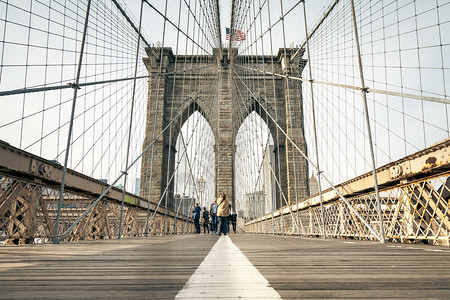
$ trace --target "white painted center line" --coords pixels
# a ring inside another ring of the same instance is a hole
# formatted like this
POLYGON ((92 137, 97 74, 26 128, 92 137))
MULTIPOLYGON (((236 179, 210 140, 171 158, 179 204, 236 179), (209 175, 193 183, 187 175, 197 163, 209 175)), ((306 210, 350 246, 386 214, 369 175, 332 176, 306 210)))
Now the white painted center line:
POLYGON ((273 299, 281 299, 280 295, 271 287, 269 283, 251 263, 238 247, 234 245, 228 236, 221 236, 211 250, 187 282, 183 288, 175 297, 177 299, 273 299))

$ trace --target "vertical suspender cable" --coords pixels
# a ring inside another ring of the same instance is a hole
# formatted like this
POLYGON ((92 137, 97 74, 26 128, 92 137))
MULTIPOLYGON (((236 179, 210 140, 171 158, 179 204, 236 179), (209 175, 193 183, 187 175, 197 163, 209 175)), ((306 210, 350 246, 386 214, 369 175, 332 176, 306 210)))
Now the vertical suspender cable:
MULTIPOLYGON (((175 54, 174 71, 173 80, 172 97, 170 113, 170 119, 172 119, 173 115, 174 104, 175 98, 175 88, 177 76, 178 58, 177 60, 178 55, 179 37, 180 32, 178 29, 177 34, 177 38, 175 54)), ((172 127, 170 127, 169 132, 169 144, 168 163, 166 175, 166 183, 170 193, 169 183, 169 179, 171 170, 172 148, 172 127)), ((166 227, 168 207, 168 201, 169 193, 166 193, 165 200, 164 226, 164 236, 166 233, 166 227)), ((181 0, 180 0, 179 4, 178 21, 177 28, 181 27, 180 26, 181 18, 181 0)), ((170 196, 174 199, 174 193, 170 196)), ((175 144, 173 147, 175 150, 175 144)), ((176 209, 176 206, 173 207, 176 209)))
MULTIPOLYGON (((270 171, 270 177, 269 181, 271 194, 270 197, 271 201, 270 208, 271 215, 272 233, 275 234, 274 218, 273 211, 275 210, 276 206, 276 190, 275 193, 275 199, 271 198, 274 196, 274 191, 272 191, 273 186, 272 183, 272 177, 272 173, 276 173, 272 171, 271 173, 270 171)), ((259 15, 260 25, 260 29, 261 35, 263 31, 262 22, 262 11, 261 0, 259 0, 259 4, 260 10, 259 15)), ((266 96, 266 76, 267 75, 263 74, 263 83, 265 94, 266 96)), ((262 57, 264 57, 264 40, 265 39, 261 38, 262 57)), ((269 137, 271 133, 270 128, 268 127, 268 137, 266 145, 266 147, 269 147, 269 137)), ((269 154, 269 169, 272 169, 271 163, 271 158, 273 153, 273 149, 271 154, 270 152, 269 154)), ((265 118, 266 125, 269 126, 268 118, 268 116, 266 113, 265 118)), ((261 114, 261 107, 259 107, 260 111, 261 114)), ((276 138, 272 136, 273 139, 276 138)))
POLYGON ((54 232, 53 243, 57 243, 58 230, 60 217, 63 198, 65 182, 66 175, 67 171, 67 167, 71 142, 73 127, 74 117, 76 105, 77 94, 79 87, 79 81, 81 72, 81 68, 87 31, 88 22, 91 3, 91 0, 88 0, 86 11, 85 20, 82 39, 79 60, 78 65, 77 76, 75 82, 72 86, 74 90, 71 115, 68 135, 66 149, 64 165, 60 189, 58 205, 58 209, 56 218, 54 232))
MULTIPOLYGON (((190 187, 188 179, 184 174, 184 185, 182 196, 182 202, 186 200, 187 201, 187 205, 183 205, 183 211, 185 212, 185 223, 183 227, 182 232, 184 234, 186 230, 188 223, 189 219, 190 197, 189 198, 190 192, 190 187), (186 186, 189 186, 188 197, 189 201, 185 199, 186 186), (185 211, 184 209, 187 206, 189 210, 185 211)), ((189 34, 190 24, 190 16, 189 12, 190 8, 190 0, 188 4, 187 20, 187 24, 186 26, 187 30, 187 34, 189 34)), ((186 72, 183 73, 182 90, 182 97, 184 97, 186 77, 186 72)), ((186 148, 185 144, 182 138, 183 136, 182 129, 181 122, 180 123, 180 141, 183 141, 182 145, 186 148)), ((183 67, 184 71, 186 69, 187 61, 187 56, 185 56, 183 67)), ((185 44, 185 52, 187 55, 188 45, 188 39, 186 39, 185 44)), ((188 162, 187 158, 184 162, 184 170, 188 162)), ((188 106, 187 114, 189 117, 190 108, 188 106)), ((189 124, 189 118, 186 122, 189 124)), ((186 158, 190 157, 186 154, 186 158)), ((190 233, 190 228, 188 228, 188 229, 190 233)), ((189 127, 186 125, 187 129, 189 127)), ((195 17, 194 20, 195 23, 195 17)))
POLYGON ((219 4, 219 0, 216 0, 214 4, 215 6, 215 12, 217 25, 216 27, 218 38, 219 56, 220 61, 224 60, 223 59, 223 53, 221 35, 221 30, 220 17, 219 4))
MULTIPOLYGON (((280 200, 275 202, 282 207, 282 196, 283 196, 281 176, 280 154, 279 139, 279 131, 276 127, 276 142, 275 142, 277 150, 277 158, 276 156, 277 161, 278 171, 279 187, 279 191, 278 196, 280 200)), ((273 104, 275 108, 275 123, 278 124, 278 115, 277 111, 278 111, 277 99, 276 90, 275 78, 276 77, 272 76, 273 94, 273 98, 274 102, 273 104)), ((273 74, 274 72, 274 59, 273 48, 272 29, 270 29, 269 33, 270 46, 271 52, 271 68, 273 74)), ((269 0, 267 0, 268 16, 269 29, 272 27, 270 13, 270 4, 269 0)), ((283 234, 283 230, 284 232, 283 223, 283 215, 284 214, 280 213, 280 221, 281 227, 280 229, 283 234)))
MULTIPOLYGON (((165 37, 166 25, 166 20, 168 19, 164 18, 163 25, 163 29, 162 38, 163 38, 159 56, 160 60, 159 73, 157 87, 154 118, 153 124, 153 128, 152 139, 154 139, 156 132, 156 121, 158 112, 160 87, 162 74, 163 53, 165 37)), ((152 187, 153 171, 154 149, 154 145, 152 145, 151 157, 150 168, 150 176, 148 192, 148 201, 149 205, 148 206, 146 222, 146 228, 143 236, 148 236, 149 225, 150 209, 151 197, 152 187)), ((165 15, 167 15, 167 0, 166 0, 165 9, 165 15)), ((143 0, 141 1, 147 1, 143 0)), ((156 214, 156 209, 155 212, 156 214)))
MULTIPOLYGON (((133 82, 132 99, 130 114, 130 118, 129 131, 127 147, 126 159, 125 170, 128 170, 129 156, 131 140, 132 130, 133 118, 135 99, 136 81, 138 65, 139 52, 141 36, 141 29, 143 9, 143 1, 141 1, 140 14, 137 45, 135 61, 135 69, 133 82)), ((124 174, 124 180, 122 196, 120 216, 119 226, 119 230, 118 239, 121 239, 123 215, 124 203, 128 173, 126 171, 124 174)), ((150 202, 149 205, 150 207, 150 202)))
POLYGON ((368 111, 367 99, 366 95, 367 93, 367 89, 364 82, 363 70, 361 56, 359 41, 354 4, 354 0, 350 0, 351 4, 353 23, 356 45, 360 75, 361 80, 363 97, 364 107, 365 116, 368 133, 369 144, 371 155, 372 164, 374 181, 374 185, 376 197, 376 205, 379 217, 380 227, 380 238, 381 244, 385 242, 384 228, 383 219, 380 200, 378 183, 376 171, 375 159, 374 154, 370 123, 368 111))
POLYGON ((326 234, 324 220, 323 202, 321 182, 321 174, 319 162, 319 157, 317 137, 316 123, 315 112, 315 103, 313 93, 313 84, 312 71, 310 53, 308 33, 305 2, 306 1, 302 0, 304 21, 307 52, 309 73, 310 80, 311 98, 312 116, 314 136, 315 148, 317 171, 319 189, 320 201, 321 218, 321 222, 323 233, 323 237, 326 238, 326 234))
MULTIPOLYGON (((286 103, 290 121, 290 125, 292 132, 294 127, 293 123, 295 119, 292 115, 292 104, 290 86, 289 81, 289 77, 286 77, 286 88, 287 92, 285 95, 285 99, 288 98, 288 103, 286 103)), ((295 196, 296 206, 298 209, 298 194, 296 162, 297 153, 292 148, 292 157, 294 169, 294 182, 295 196)), ((285 57, 286 65, 286 75, 289 75, 290 69, 290 60, 288 65, 286 46, 286 41, 285 28, 284 17, 281 21, 282 26, 283 36, 283 52, 285 57)), ((293 212, 292 214, 290 199, 288 199, 287 206, 290 212, 291 216, 293 216, 293 212)), ((284 15, 283 5, 282 0, 280 0, 281 15, 284 15)), ((296 225, 297 229, 298 236, 300 233, 300 229, 298 223, 298 218, 296 225)), ((286 165, 289 156, 287 153, 286 158, 286 165)), ((286 121, 286 128, 288 128, 288 125, 286 121)), ((288 150, 287 144, 285 149, 288 150)), ((296 220, 293 218, 294 224, 296 220)), ((288 195, 289 198, 289 192, 288 195)))
MULTIPOLYGON (((184 196, 186 189, 186 175, 183 179, 184 182, 183 193, 178 192, 180 196, 180 201, 178 209, 175 214, 174 227, 174 232, 177 233, 176 229, 177 217, 180 209, 182 206, 181 219, 180 217, 181 227, 181 233, 184 234, 183 217, 185 213, 185 204, 183 205, 184 200, 184 196)), ((185 94, 185 88, 186 72, 183 72, 183 78, 181 83, 182 91, 181 96, 184 100, 185 94)), ((181 150, 182 132, 182 122, 180 122, 178 130, 179 134, 179 147, 181 150)), ((189 25, 190 21, 189 10, 187 12, 187 22, 186 30, 187 36, 189 33, 189 25)), ((183 71, 186 69, 186 62, 187 56, 185 56, 183 64, 183 71)), ((178 163, 181 163, 180 156, 179 152, 176 153, 178 160, 177 158, 178 163)), ((181 177, 178 171, 177 178, 177 182, 179 182, 181 177)), ((186 169, 187 159, 184 162, 184 169, 186 169)), ((185 47, 187 48, 188 39, 186 39, 185 47)), ((184 53, 187 53, 186 49, 184 53)), ((189 9, 190 2, 188 6, 189 9)), ((185 157, 188 158, 188 155, 185 157)))

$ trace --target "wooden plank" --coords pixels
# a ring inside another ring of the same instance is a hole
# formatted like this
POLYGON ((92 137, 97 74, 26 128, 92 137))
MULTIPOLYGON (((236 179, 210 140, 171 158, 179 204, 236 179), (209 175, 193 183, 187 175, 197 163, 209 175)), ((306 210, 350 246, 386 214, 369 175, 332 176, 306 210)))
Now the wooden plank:
MULTIPOLYGON (((57 245, 48 244, 11 247, 0 247, 0 299, 99 299, 173 299, 204 259, 218 239, 216 235, 191 235, 80 242, 57 245)), ((450 251, 448 247, 369 242, 325 239, 313 239, 285 236, 231 234, 230 238, 280 295, 284 299, 314 299, 321 298, 370 299, 385 298, 447 299, 450 292, 450 251)), ((224 254, 223 263, 227 264, 227 258, 224 254)))
POLYGON ((423 245, 397 244, 390 243, 382 244, 376 242, 303 238, 288 236, 250 235, 231 235, 232 240, 277 291, 283 299, 321 299, 325 298, 336 299, 403 299, 407 298, 422 299, 447 299, 450 294, 450 248, 444 247, 423 245))
POLYGON ((74 242, 60 245, 44 244, 28 246, 8 247, 0 247, 0 299, 132 299, 173 299, 208 253, 217 240, 216 235, 191 236, 174 236, 93 241, 74 242))

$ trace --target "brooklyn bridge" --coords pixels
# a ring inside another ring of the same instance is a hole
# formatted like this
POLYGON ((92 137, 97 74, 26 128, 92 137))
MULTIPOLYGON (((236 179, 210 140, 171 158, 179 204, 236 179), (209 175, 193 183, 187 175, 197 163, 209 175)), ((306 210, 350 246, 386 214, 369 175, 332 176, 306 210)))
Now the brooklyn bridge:
POLYGON ((312 298, 351 299, 400 298, 449 299, 450 291, 450 0, 288 0, 162 0, 0 0, 0 299, 174 299, 308 299, 312 298), (217 217, 214 199, 223 200, 225 194, 234 218, 218 212, 221 224, 214 226, 217 217))

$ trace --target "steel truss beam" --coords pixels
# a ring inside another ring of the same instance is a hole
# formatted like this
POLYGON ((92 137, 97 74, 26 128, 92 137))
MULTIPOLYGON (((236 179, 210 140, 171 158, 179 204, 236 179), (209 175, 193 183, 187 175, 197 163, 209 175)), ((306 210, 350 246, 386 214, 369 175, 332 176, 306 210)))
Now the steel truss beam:
MULTIPOLYGON (((54 224, 58 200, 55 192, 60 186, 63 169, 58 163, 49 161, 0 141, 0 176, 2 187, 0 194, 0 230, 6 237, 10 244, 20 244, 33 243, 35 238, 39 238, 45 242, 51 240, 54 234, 54 224)), ((122 190, 114 187, 108 193, 77 226, 67 240, 116 238, 118 234, 118 221, 120 214, 120 203, 122 199, 122 190)), ((59 226, 59 231, 63 230, 82 214, 88 206, 108 188, 108 184, 69 169, 66 176, 65 193, 62 214, 63 225, 59 226)), ((141 236, 145 227, 148 206, 153 213, 158 205, 130 193, 126 193, 125 198, 126 205, 122 236, 141 236)), ((157 210, 157 216, 151 229, 151 234, 158 234, 161 220, 160 215, 164 215, 166 209, 160 206, 157 210)), ((172 233, 180 233, 183 225, 180 221, 172 233)), ((169 218, 174 221, 175 211, 168 211, 169 218)))
MULTIPOLYGON (((376 171, 381 193, 383 216, 383 223, 386 227, 386 239, 398 241, 419 240, 432 240, 434 244, 450 245, 450 139, 446 139, 425 149, 379 168, 376 171)), ((325 208, 326 234, 332 236, 367 238, 371 239, 372 235, 367 230, 339 199, 339 195, 334 190, 330 188, 322 192, 325 208)), ((380 229, 380 223, 376 216, 374 189, 372 172, 360 176, 336 186, 337 190, 345 196, 351 202, 353 207, 375 228, 380 229)), ((323 234, 317 217, 320 200, 319 194, 305 199, 297 205, 290 206, 292 211, 299 211, 302 225, 302 231, 308 235, 315 235, 319 236, 323 234)), ((246 230, 250 232, 256 232, 256 228, 261 228, 265 222, 266 233, 271 232, 272 218, 280 219, 280 215, 289 213, 289 208, 283 208, 246 223, 246 230)), ((292 235, 296 231, 292 227, 292 235)))

